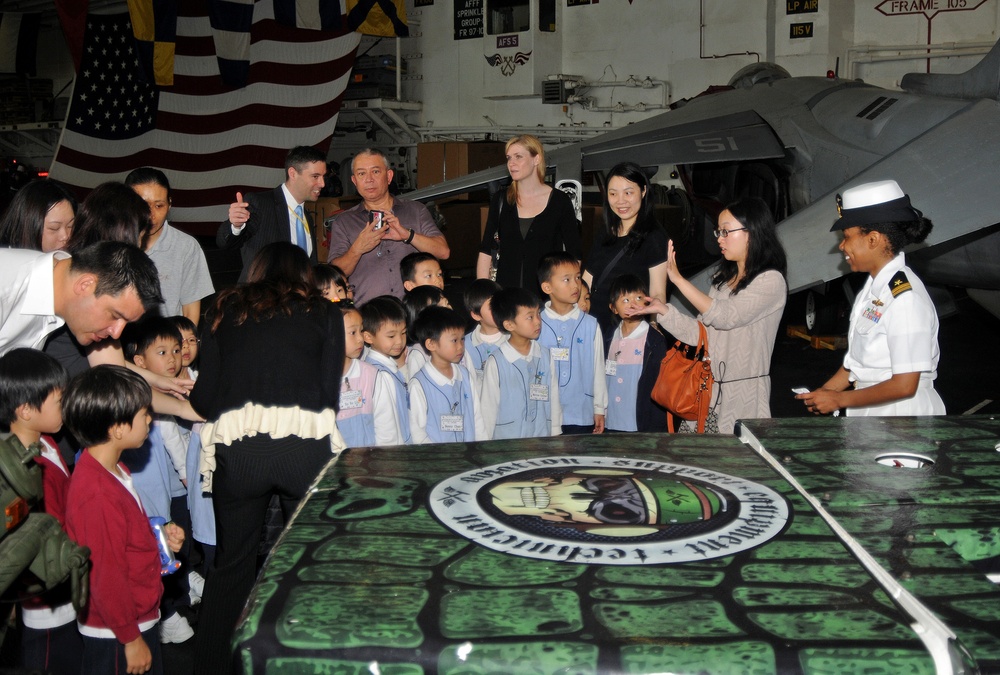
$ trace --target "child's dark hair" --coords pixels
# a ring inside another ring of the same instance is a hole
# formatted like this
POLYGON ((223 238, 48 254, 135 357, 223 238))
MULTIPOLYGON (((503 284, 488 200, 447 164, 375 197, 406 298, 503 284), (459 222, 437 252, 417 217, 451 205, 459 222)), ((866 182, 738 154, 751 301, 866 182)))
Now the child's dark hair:
POLYGON ((537 271, 538 281, 540 285, 549 281, 555 269, 560 265, 569 264, 579 267, 579 262, 575 256, 563 251, 559 251, 546 254, 539 262, 537 271))
POLYGON ((177 340, 178 344, 182 342, 183 338, 178 328, 170 318, 153 315, 145 317, 137 322, 127 325, 121 336, 121 343, 125 358, 129 361, 134 362, 136 356, 141 355, 157 340, 161 338, 172 338, 177 340))
POLYGON ((30 348, 16 348, 0 357, 0 426, 7 430, 16 417, 16 409, 25 404, 35 410, 40 410, 45 401, 54 390, 65 389, 69 378, 67 372, 62 364, 46 353, 30 348))
POLYGON ((179 331, 188 331, 197 335, 198 329, 194 322, 189 318, 183 315, 176 315, 174 316, 166 317, 175 327, 179 331))
POLYGON ((408 327, 412 327, 415 320, 419 313, 424 309, 431 306, 439 304, 441 300, 445 298, 443 291, 435 286, 424 285, 415 287, 405 293, 402 302, 405 309, 407 323, 408 327))
POLYGON ((363 331, 374 334, 387 323, 407 323, 406 312, 401 301, 394 296, 384 295, 371 299, 360 307, 362 318, 363 331))
POLYGON ((609 298, 612 303, 622 296, 634 293, 641 293, 644 295, 649 295, 648 284, 635 274, 624 274, 618 276, 613 280, 609 290, 609 298))
POLYGON ((356 312, 361 313, 360 310, 353 300, 349 299, 345 299, 335 304, 337 308, 341 311, 342 315, 345 315, 349 312, 356 312))
POLYGON ((497 292, 491 299, 491 309, 496 325, 505 332, 509 332, 504 326, 504 322, 515 320, 520 308, 538 309, 541 305, 540 299, 533 293, 523 288, 507 288, 497 292))
POLYGON ((402 281, 406 281, 415 282, 414 276, 417 265, 423 262, 434 261, 439 262, 436 257, 429 253, 419 251, 406 255, 400 262, 400 272, 402 281))
POLYGON ((466 310, 471 313, 481 314, 482 306, 493 297, 495 293, 502 289, 500 285, 494 281, 489 279, 477 279, 470 284, 463 295, 463 300, 466 310))
POLYGON ((343 287, 346 292, 349 284, 348 278, 340 268, 334 265, 326 263, 321 263, 313 266, 313 275, 316 287, 321 291, 325 291, 330 285, 337 285, 343 287))
POLYGON ((421 347, 425 347, 425 343, 427 339, 439 340, 444 331, 451 329, 458 329, 464 334, 466 322, 458 312, 450 308, 432 305, 427 307, 420 312, 413 323, 410 333, 421 347))
POLYGON ((130 424, 141 409, 150 407, 152 395, 150 387, 141 376, 122 366, 99 365, 85 371, 72 379, 64 392, 62 409, 64 423, 84 448, 109 441, 111 428, 120 424, 130 424))

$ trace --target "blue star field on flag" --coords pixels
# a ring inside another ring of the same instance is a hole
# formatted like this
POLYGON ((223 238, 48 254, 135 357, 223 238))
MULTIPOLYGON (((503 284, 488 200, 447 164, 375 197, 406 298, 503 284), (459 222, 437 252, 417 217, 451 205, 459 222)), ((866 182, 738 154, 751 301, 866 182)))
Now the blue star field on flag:
POLYGON ((93 15, 88 20, 81 69, 76 80, 74 101, 67 119, 68 128, 95 138, 117 140, 135 137, 154 129, 159 93, 156 88, 145 83, 141 77, 137 51, 128 15, 103 16, 93 15))

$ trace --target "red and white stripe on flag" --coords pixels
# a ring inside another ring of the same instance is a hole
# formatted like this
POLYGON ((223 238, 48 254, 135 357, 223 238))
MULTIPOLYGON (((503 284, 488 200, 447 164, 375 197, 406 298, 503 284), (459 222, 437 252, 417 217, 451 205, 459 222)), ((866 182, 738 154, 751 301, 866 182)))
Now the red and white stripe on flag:
MULTIPOLYGON (((107 180, 120 180, 130 171, 144 165, 165 171, 173 187, 171 221, 192 232, 210 234, 224 218, 235 193, 268 189, 281 183, 284 157, 293 146, 310 145, 327 152, 361 35, 347 31, 319 31, 284 26, 275 20, 271 0, 255 2, 250 44, 250 69, 247 87, 231 88, 222 83, 206 1, 180 0, 178 12, 174 86, 144 95, 128 79, 128 55, 112 43, 91 45, 91 29, 110 17, 88 16, 88 33, 68 119, 49 175, 81 194, 107 180), (126 131, 126 118, 135 120, 126 131), (147 125, 137 132, 136 123, 147 125)), ((127 26, 128 14, 114 16, 127 26)))

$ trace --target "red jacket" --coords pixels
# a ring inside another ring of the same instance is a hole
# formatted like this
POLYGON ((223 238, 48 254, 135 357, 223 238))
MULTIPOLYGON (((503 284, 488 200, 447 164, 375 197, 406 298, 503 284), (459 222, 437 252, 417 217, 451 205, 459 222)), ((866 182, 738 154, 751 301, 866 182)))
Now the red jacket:
MULTIPOLYGON (((72 540, 91 549, 90 596, 88 604, 79 615, 79 620, 87 626, 111 629, 120 643, 125 644, 140 636, 139 624, 157 619, 162 591, 158 546, 147 516, 136 500, 118 479, 97 462, 88 451, 84 451, 76 464, 70 484, 66 510, 66 529, 72 540)), ((119 463, 119 469, 127 474, 127 469, 119 463)))
MULTIPOLYGON (((43 479, 43 504, 44 512, 55 517, 59 524, 65 528, 65 518, 66 500, 70 482, 70 476, 64 462, 60 458, 61 466, 58 466, 45 456, 37 456, 34 461, 41 467, 43 479)), ((58 445, 51 437, 43 436, 42 441, 58 452, 58 445)))
MULTIPOLYGON (((43 483, 43 498, 42 505, 45 513, 54 517, 65 530, 65 516, 66 500, 71 478, 66 472, 67 468, 60 457, 61 468, 48 458, 43 456, 38 456, 33 460, 41 467, 43 483)), ((53 596, 49 593, 24 600, 22 605, 26 609, 43 609, 63 601, 60 595, 53 596)), ((47 444, 58 452, 58 444, 48 436, 42 436, 42 442, 47 444)))

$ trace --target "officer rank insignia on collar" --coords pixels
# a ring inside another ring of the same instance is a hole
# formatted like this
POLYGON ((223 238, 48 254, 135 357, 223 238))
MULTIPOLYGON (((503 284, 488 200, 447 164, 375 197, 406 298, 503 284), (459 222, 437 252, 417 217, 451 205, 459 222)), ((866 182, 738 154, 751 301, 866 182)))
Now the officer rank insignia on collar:
POLYGON ((912 287, 905 274, 901 269, 890 279, 889 286, 892 296, 895 297, 905 292, 912 290, 912 287))

